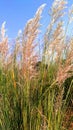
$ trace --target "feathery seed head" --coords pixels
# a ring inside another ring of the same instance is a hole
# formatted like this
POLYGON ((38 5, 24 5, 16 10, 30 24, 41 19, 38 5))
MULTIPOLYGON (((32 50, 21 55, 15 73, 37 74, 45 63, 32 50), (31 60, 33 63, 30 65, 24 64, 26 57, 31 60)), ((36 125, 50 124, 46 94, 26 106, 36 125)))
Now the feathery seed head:
POLYGON ((6 22, 3 22, 1 29, 1 40, 4 40, 6 31, 5 26, 6 22))

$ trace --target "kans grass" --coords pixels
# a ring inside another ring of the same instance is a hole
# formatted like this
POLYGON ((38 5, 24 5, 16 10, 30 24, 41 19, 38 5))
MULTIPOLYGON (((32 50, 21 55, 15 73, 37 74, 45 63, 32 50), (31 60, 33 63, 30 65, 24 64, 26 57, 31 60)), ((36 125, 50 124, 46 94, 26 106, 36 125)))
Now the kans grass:
POLYGON ((41 24, 40 21, 43 9, 44 9, 45 5, 44 3, 37 11, 34 17, 28 21, 22 33, 20 31, 15 41, 14 47, 10 46, 8 38, 5 34, 6 30, 5 29, 5 21, 2 25, 0 32, 0 130, 66 130, 63 125, 66 110, 73 102, 73 47, 73 39, 72 35, 67 41, 67 33, 69 25, 72 24, 73 16, 73 6, 69 9, 67 25, 65 27, 64 21, 63 21, 65 17, 65 10, 67 2, 64 0, 55 0, 52 5, 51 10, 49 13, 50 17, 50 22, 48 26, 44 35, 43 42, 43 46, 42 51, 43 49, 42 58, 40 62, 39 59, 40 55, 39 57, 38 49, 37 49, 39 45, 38 36, 40 32, 40 28, 41 24))

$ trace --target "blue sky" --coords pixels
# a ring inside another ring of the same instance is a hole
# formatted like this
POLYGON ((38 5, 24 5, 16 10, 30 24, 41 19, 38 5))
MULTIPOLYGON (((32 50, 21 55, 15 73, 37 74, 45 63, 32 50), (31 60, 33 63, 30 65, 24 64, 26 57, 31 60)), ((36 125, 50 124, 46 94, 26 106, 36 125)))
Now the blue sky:
MULTIPOLYGON (((7 33, 10 38, 12 38, 16 37, 19 29, 23 29, 27 21, 34 16, 35 13, 39 6, 43 4, 44 3, 48 4, 47 5, 43 12, 42 17, 43 15, 42 22, 44 23, 43 27, 48 24, 48 20, 49 16, 48 15, 48 11, 50 8, 52 4, 53 0, 0 0, 0 28, 1 26, 1 25, 5 20, 6 22, 7 33)), ((69 5, 72 4, 73 4, 73 0, 67 0, 69 1, 69 5)))

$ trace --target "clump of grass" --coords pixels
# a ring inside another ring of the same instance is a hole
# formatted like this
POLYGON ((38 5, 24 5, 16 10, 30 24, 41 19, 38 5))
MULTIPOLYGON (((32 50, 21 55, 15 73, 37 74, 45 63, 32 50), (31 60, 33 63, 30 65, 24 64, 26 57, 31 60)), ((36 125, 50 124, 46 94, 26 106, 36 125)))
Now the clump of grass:
POLYGON ((68 24, 72 23, 71 19, 73 11, 72 8, 69 12, 69 20, 66 29, 64 29, 64 25, 62 17, 63 17, 65 9, 67 2, 64 0, 55 0, 53 4, 51 9, 50 16, 51 20, 45 34, 44 35, 44 45, 42 57, 42 60, 38 62, 39 56, 37 52, 37 45, 38 47, 37 37, 39 33, 40 21, 41 16, 43 9, 45 5, 42 5, 38 10, 33 18, 27 22, 25 28, 21 34, 19 34, 15 42, 15 46, 11 52, 9 52, 8 39, 5 35, 5 30, 4 26, 5 22, 2 26, 1 32, 0 51, 0 59, 2 64, 0 66, 0 116, 1 114, 0 123, 0 129, 3 130, 14 130, 12 129, 19 130, 62 130, 63 128, 63 122, 65 111, 67 107, 68 100, 72 90, 73 82, 73 77, 72 79, 73 73, 73 40, 72 36, 68 43, 67 44, 66 37, 66 33, 68 28, 68 24), (67 90, 65 94, 65 88, 68 78, 71 78, 71 81, 67 90))

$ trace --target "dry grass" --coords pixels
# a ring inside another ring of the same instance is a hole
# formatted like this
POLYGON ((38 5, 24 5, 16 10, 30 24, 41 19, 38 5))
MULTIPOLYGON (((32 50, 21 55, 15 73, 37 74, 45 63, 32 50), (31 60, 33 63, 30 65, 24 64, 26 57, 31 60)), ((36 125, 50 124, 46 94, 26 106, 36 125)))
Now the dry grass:
POLYGON ((5 29, 5 21, 2 25, 1 31, 0 34, 0 68, 0 113, 1 117, 0 122, 0 129, 3 130, 58 130, 63 130, 63 124, 65 113, 67 107, 67 103, 70 96, 70 100, 72 103, 73 81, 73 39, 71 36, 69 41, 67 41, 67 33, 68 27, 72 22, 73 18, 73 5, 69 11, 68 18, 68 22, 66 27, 64 27, 64 24, 63 19, 65 15, 65 10, 67 2, 64 0, 55 0, 52 5, 50 15, 50 22, 48 26, 44 35, 43 43, 44 45, 42 57, 40 64, 37 63, 39 58, 39 54, 37 50, 38 45, 39 41, 38 42, 37 38, 40 32, 39 29, 41 24, 40 23, 41 16, 43 9, 46 5, 44 3, 37 11, 34 17, 28 21, 22 33, 20 30, 15 41, 15 44, 11 51, 10 50, 11 48, 8 43, 8 39, 6 35, 5 34, 6 30, 5 29), (68 90, 64 91, 66 86, 68 86, 68 90), (65 100, 64 98, 64 94, 66 94, 65 100))

